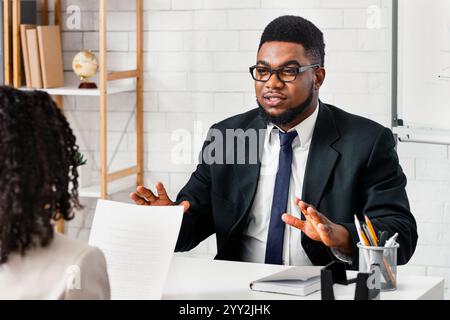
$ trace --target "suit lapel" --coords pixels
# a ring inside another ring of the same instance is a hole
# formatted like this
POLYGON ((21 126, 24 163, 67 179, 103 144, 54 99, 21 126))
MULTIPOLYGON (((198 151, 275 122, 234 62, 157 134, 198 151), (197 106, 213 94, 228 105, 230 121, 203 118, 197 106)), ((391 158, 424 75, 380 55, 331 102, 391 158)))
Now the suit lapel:
POLYGON ((340 154, 331 146, 339 137, 339 133, 330 110, 320 101, 320 106, 319 113, 313 135, 309 152, 303 185, 302 197, 304 201, 316 207, 318 206, 330 175, 340 154))
MULTIPOLYGON (((243 197, 243 209, 239 218, 234 227, 238 225, 249 210, 255 196, 260 174, 261 164, 261 157, 264 145, 266 129, 266 125, 261 117, 257 115, 254 120, 250 122, 248 126, 243 130, 256 130, 257 140, 257 154, 258 154, 256 163, 251 163, 249 158, 252 147, 247 144, 245 147, 245 164, 235 164, 236 169, 234 170, 235 176, 235 181, 237 181, 238 186, 243 197)), ((245 139, 239 136, 236 143, 235 152, 245 143, 245 139)))

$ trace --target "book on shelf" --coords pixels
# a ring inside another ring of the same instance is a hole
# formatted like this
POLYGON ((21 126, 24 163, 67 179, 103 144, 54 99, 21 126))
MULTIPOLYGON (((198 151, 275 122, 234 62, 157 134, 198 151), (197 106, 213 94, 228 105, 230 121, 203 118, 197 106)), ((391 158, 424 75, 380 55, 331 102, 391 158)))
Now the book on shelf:
MULTIPOLYGON (((13 1, 9 0, 9 9, 6 13, 4 5, 8 1, 0 1, 0 84, 4 84, 5 80, 5 72, 7 68, 9 72, 6 78, 11 79, 13 71, 12 58, 12 38, 17 35, 13 35, 11 22, 13 1), (4 65, 6 61, 4 60, 7 54, 9 58, 9 63, 8 68, 4 65), (4 47, 5 38, 8 38, 9 47, 4 47), (5 17, 9 18, 9 22, 5 29, 5 17)), ((20 20, 22 24, 36 24, 38 17, 37 11, 38 1, 36 0, 19 0, 20 10, 20 20)), ((20 72, 22 75, 22 79, 26 78, 25 69, 24 71, 25 65, 24 64, 22 69, 22 65, 20 72)), ((21 41, 23 46, 23 35, 20 34, 21 41)), ((24 53, 22 51, 22 58, 24 53)))
POLYGON ((27 30, 34 29, 37 27, 34 25, 23 24, 21 25, 20 26, 20 32, 22 51, 22 56, 24 69, 25 77, 25 82, 27 87, 31 87, 31 82, 30 65, 28 48, 27 35, 27 30))
POLYGON ((44 89, 64 87, 64 75, 60 26, 43 26, 27 25, 25 24, 20 26, 23 62, 25 74, 26 86, 36 89, 44 89))
POLYGON ((4 31, 3 27, 4 21, 3 22, 4 12, 3 3, 1 0, 0 5, 0 84, 3 85, 5 80, 4 75, 4 64, 5 60, 4 53, 5 55, 4 40, 4 31))
POLYGON ((320 275, 321 267, 311 266, 303 266, 299 267, 293 267, 254 281, 250 283, 251 290, 292 295, 305 296, 317 291, 320 290, 320 275))
POLYGON ((64 77, 62 53, 60 26, 56 25, 50 26, 38 26, 37 28, 39 53, 43 88, 55 88, 64 86, 64 77))
POLYGON ((28 51, 28 55, 30 70, 30 79, 31 87, 37 89, 42 89, 42 83, 41 66, 39 54, 39 47, 37 29, 27 29, 26 34, 28 51))

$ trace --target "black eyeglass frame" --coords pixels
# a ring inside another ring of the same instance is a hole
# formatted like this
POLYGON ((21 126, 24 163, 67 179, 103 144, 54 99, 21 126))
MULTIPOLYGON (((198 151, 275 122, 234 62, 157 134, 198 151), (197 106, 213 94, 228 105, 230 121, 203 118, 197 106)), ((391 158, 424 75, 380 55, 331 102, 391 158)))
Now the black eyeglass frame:
POLYGON ((298 75, 312 68, 320 68, 320 64, 312 64, 312 65, 293 67, 289 67, 285 66, 274 69, 268 68, 270 67, 260 66, 256 65, 249 67, 249 71, 252 77, 255 81, 261 82, 265 82, 269 81, 273 74, 275 73, 279 81, 280 81, 284 83, 288 83, 296 81, 298 75), (293 80, 290 80, 286 81, 281 79, 279 73, 282 70, 287 68, 297 70, 297 74, 295 76, 293 80), (266 80, 256 79, 254 74, 254 70, 259 67, 262 68, 266 68, 270 72, 269 76, 266 80))

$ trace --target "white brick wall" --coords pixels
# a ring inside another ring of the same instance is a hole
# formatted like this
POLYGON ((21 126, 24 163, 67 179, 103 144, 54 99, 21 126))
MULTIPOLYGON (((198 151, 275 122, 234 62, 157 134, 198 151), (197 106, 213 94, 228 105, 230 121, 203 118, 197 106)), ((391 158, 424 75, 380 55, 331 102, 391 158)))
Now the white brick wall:
MULTIPOLYGON (((145 74, 144 97, 145 165, 145 181, 149 187, 159 180, 164 183, 172 196, 185 184, 195 164, 178 165, 171 163, 172 131, 182 128, 194 132, 194 122, 205 130, 212 124, 228 116, 248 110, 255 106, 252 82, 246 68, 253 63, 262 30, 269 21, 282 14, 298 14, 316 23, 324 32, 327 47, 326 54, 327 78, 321 94, 323 101, 334 104, 351 112, 366 116, 387 126, 390 122, 390 1, 377 0, 144 0, 145 18, 144 44, 145 74), (380 29, 367 29, 367 8, 373 5, 380 6, 380 29)), ((412 274, 444 276, 450 281, 450 149, 444 146, 399 144, 400 161, 409 180, 407 189, 419 228, 419 242, 417 251, 407 269, 412 274)), ((122 69, 134 66, 136 41, 135 28, 134 1, 109 1, 110 14, 108 31, 110 68, 122 69)), ((64 56, 68 82, 77 81, 70 71, 71 58, 80 49, 98 50, 98 9, 94 0, 65 0, 63 10, 70 4, 80 4, 82 12, 82 30, 63 32, 64 56)), ((79 137, 87 137, 80 142, 84 150, 98 151, 98 112, 96 99, 65 98, 67 112, 79 137)), ((121 137, 121 132, 135 103, 134 94, 121 94, 110 99, 110 151, 121 137)), ((84 199, 87 209, 69 224, 68 234, 87 240, 95 201, 84 199)), ((113 167, 124 167, 134 159, 135 142, 133 122, 123 139, 113 167)), ((203 255, 214 255, 215 243, 213 238, 199 246, 194 252, 203 255)), ((126 192, 113 198, 123 200, 127 198, 126 192)), ((195 160, 197 155, 193 153, 190 158, 195 160)))
POLYGON ((450 228, 450 166, 449 147, 437 145, 400 143, 398 149, 400 160, 408 179, 407 191, 411 202, 411 209, 415 216, 418 226, 419 239, 417 249, 407 268, 414 268, 420 267, 426 275, 444 277, 446 282, 446 299, 450 299, 450 238, 449 234, 450 228))

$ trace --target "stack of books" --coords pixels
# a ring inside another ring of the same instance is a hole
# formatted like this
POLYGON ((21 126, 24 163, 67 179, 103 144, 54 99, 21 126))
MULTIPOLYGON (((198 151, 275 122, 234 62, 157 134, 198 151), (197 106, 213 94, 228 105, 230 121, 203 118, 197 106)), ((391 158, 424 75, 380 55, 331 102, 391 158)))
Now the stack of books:
POLYGON ((40 89, 45 88, 54 88, 64 86, 64 77, 60 27, 56 25, 54 26, 40 26, 24 24, 20 26, 23 61, 26 81, 26 86, 30 88, 40 89))

